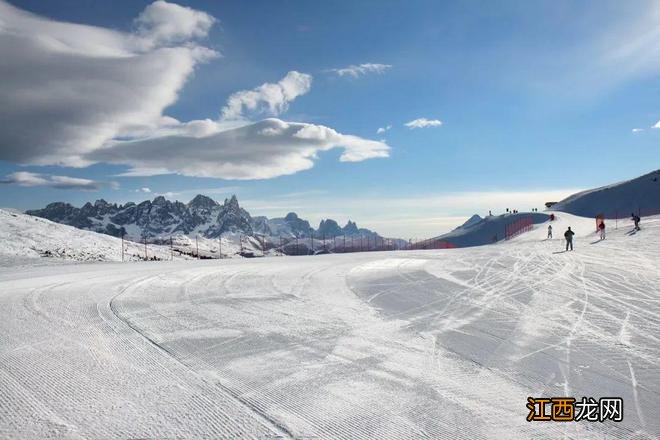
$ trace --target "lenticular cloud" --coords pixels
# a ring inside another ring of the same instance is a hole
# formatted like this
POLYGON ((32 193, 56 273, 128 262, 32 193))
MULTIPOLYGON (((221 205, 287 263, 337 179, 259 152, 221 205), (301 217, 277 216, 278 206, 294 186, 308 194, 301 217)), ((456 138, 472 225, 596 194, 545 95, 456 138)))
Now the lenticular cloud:
POLYGON ((262 113, 278 115, 286 111, 292 101, 310 91, 312 76, 291 70, 278 83, 266 83, 254 89, 233 93, 221 111, 221 118, 182 122, 164 115, 162 111, 177 101, 180 90, 198 65, 219 55, 200 43, 208 34, 216 19, 207 13, 160 0, 151 4, 135 19, 135 32, 121 32, 98 27, 54 21, 26 12, 0 0, 0 103, 0 121, 0 159, 22 164, 45 165, 86 166, 100 161, 128 165, 130 174, 174 173, 227 178, 267 178, 311 168, 318 152, 333 148, 343 148, 342 161, 354 161, 388 156, 389 147, 384 143, 341 134, 327 127, 283 122, 255 122, 250 118, 262 113), (314 127, 314 135, 306 137, 297 134, 303 126, 314 127))
MULTIPOLYGON (((0 70, 2 74, 0 85, 0 120, 4 121, 0 133, 1 159, 22 163, 75 165, 85 165, 84 154, 102 147, 110 139, 122 136, 139 127, 155 127, 160 123, 163 109, 176 101, 178 92, 196 65, 216 55, 214 51, 198 45, 191 40, 207 32, 210 16, 203 13, 189 19, 186 26, 178 25, 167 28, 157 22, 158 12, 152 12, 139 33, 131 34, 90 26, 51 21, 20 10, 0 0, 0 70), (178 45, 161 45, 169 36, 182 42, 178 45)), ((168 5, 165 1, 154 5, 168 5)), ((188 8, 181 8, 185 14, 188 8)))
POLYGON ((341 161, 350 162, 389 156, 389 147, 384 143, 342 134, 325 126, 301 123, 291 123, 272 118, 226 130, 219 130, 214 134, 201 137, 194 137, 187 134, 175 134, 139 140, 117 142, 106 148, 89 154, 88 160, 118 163, 131 166, 126 175, 149 175, 175 173, 207 177, 221 177, 231 179, 262 179, 291 174, 311 168, 319 152, 342 147, 341 161))

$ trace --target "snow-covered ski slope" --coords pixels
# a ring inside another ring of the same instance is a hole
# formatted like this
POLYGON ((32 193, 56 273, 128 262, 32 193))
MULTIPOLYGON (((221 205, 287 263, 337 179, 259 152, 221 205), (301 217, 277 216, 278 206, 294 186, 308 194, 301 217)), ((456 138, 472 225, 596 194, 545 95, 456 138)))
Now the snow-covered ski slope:
POLYGON ((240 260, 102 263, 0 269, 0 438, 355 438, 525 439, 530 438, 657 438, 660 434, 660 218, 644 218, 639 232, 633 233, 631 223, 608 224, 608 239, 596 241, 594 220, 557 212, 555 237, 569 225, 577 232, 574 252, 563 252, 562 239, 545 240, 546 223, 513 240, 489 246, 446 250, 379 252, 240 260), (527 422, 527 397, 623 397, 624 422, 527 422))
POLYGON ((655 215, 660 214, 660 169, 633 179, 589 190, 574 194, 554 205, 552 209, 571 213, 577 215, 589 217, 594 217, 601 214, 608 218, 626 218, 633 212, 641 216, 655 215))

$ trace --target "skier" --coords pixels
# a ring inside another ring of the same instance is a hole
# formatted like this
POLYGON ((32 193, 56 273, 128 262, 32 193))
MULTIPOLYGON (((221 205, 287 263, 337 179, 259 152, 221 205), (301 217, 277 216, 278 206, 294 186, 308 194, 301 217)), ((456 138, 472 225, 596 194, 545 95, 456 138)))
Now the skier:
POLYGON ((550 225, 548 225, 548 232, 547 237, 548 239, 552 239, 552 226, 550 225))
POLYGON ((598 227, 598 228, 600 232, 600 239, 603 240, 605 239, 605 225, 604 221, 601 221, 598 227))
POLYGON ((634 229, 639 231, 640 229, 639 225, 640 219, 640 217, 633 213, 631 213, 632 219, 633 220, 635 225, 634 229))
POLYGON ((566 232, 565 230, 564 236, 566 240, 566 251, 568 251, 569 247, 569 245, 572 252, 573 250, 573 240, 574 232, 572 231, 570 225, 567 230, 566 232))

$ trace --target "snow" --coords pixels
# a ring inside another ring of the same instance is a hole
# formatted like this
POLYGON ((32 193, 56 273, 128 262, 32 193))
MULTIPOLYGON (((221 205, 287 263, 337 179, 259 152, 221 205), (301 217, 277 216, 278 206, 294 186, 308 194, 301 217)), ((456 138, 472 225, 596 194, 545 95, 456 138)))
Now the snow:
MULTIPOLYGON (((488 246, 445 250, 374 252, 274 258, 48 265, 53 259, 35 259, 43 264, 0 268, 0 438, 435 438, 458 439, 499 438, 656 438, 660 433, 660 343, 660 217, 644 218, 641 231, 634 232, 629 221, 608 222, 608 238, 597 241, 594 219, 556 212, 554 235, 559 238, 568 225, 576 232, 574 252, 563 252, 563 239, 546 240, 547 223, 511 240, 488 246), (623 397, 624 422, 527 422, 527 397, 623 397)), ((2 244, 6 247, 6 220, 29 241, 32 225, 22 217, 2 218, 2 244)), ((81 244, 94 233, 79 230, 81 244)), ((47 228, 68 228, 50 223, 47 228)))
MULTIPOLYGON (((20 261, 30 265, 36 264, 34 260, 47 256, 52 260, 67 261, 122 261, 122 239, 76 228, 3 208, 0 213, 0 266, 14 266, 20 261)), ((124 260, 140 260, 144 255, 144 245, 124 240, 124 260)), ((149 244, 147 248, 147 257, 151 258, 170 259, 170 252, 169 247, 149 244)))
MULTIPOLYGON (((49 260, 61 263, 75 261, 122 261, 122 240, 105 234, 79 229, 1 207, 0 212, 0 266, 15 266, 20 261, 27 265, 48 264, 49 260)), ((203 257, 214 258, 240 258, 241 242, 243 251, 250 252, 256 256, 277 255, 275 250, 263 252, 260 243, 253 238, 237 233, 224 233, 222 237, 222 246, 219 238, 211 239, 200 237, 196 241, 194 236, 178 235, 173 236, 173 254, 170 249, 169 237, 162 239, 156 244, 151 240, 147 245, 147 258, 155 257, 162 260, 194 259, 198 254, 203 257)), ((124 260, 129 261, 144 260, 145 248, 143 243, 124 240, 124 260)))
POLYGON ((549 220, 549 214, 545 213, 527 212, 522 212, 518 213, 508 213, 495 216, 489 216, 482 218, 475 214, 462 225, 447 233, 435 238, 436 240, 447 241, 458 247, 465 247, 485 245, 500 241, 505 239, 507 226, 523 219, 531 219, 534 224, 533 228, 539 228, 538 224, 541 224, 549 220))
POLYGON ((594 217, 602 213, 607 218, 627 218, 633 212, 641 216, 656 215, 660 214, 660 170, 656 170, 645 175, 629 180, 581 192, 573 195, 552 206, 553 210, 565 211, 577 215, 588 217, 594 217))

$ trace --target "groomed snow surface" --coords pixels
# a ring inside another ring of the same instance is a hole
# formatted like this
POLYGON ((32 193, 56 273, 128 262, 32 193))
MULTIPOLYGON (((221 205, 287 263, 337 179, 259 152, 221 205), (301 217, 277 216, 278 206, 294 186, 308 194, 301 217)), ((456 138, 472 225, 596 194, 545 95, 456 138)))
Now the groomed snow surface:
POLYGON ((516 439, 539 438, 656 438, 660 433, 660 217, 642 219, 642 230, 634 234, 630 222, 608 223, 608 239, 597 241, 594 221, 560 213, 554 224, 556 238, 570 224, 577 233, 574 252, 563 252, 563 239, 545 240, 547 224, 508 242, 473 248, 444 250, 381 252, 240 260, 63 264, 22 265, 0 269, 0 438, 371 438, 516 439), (527 422, 526 397, 623 397, 624 422, 527 422))

